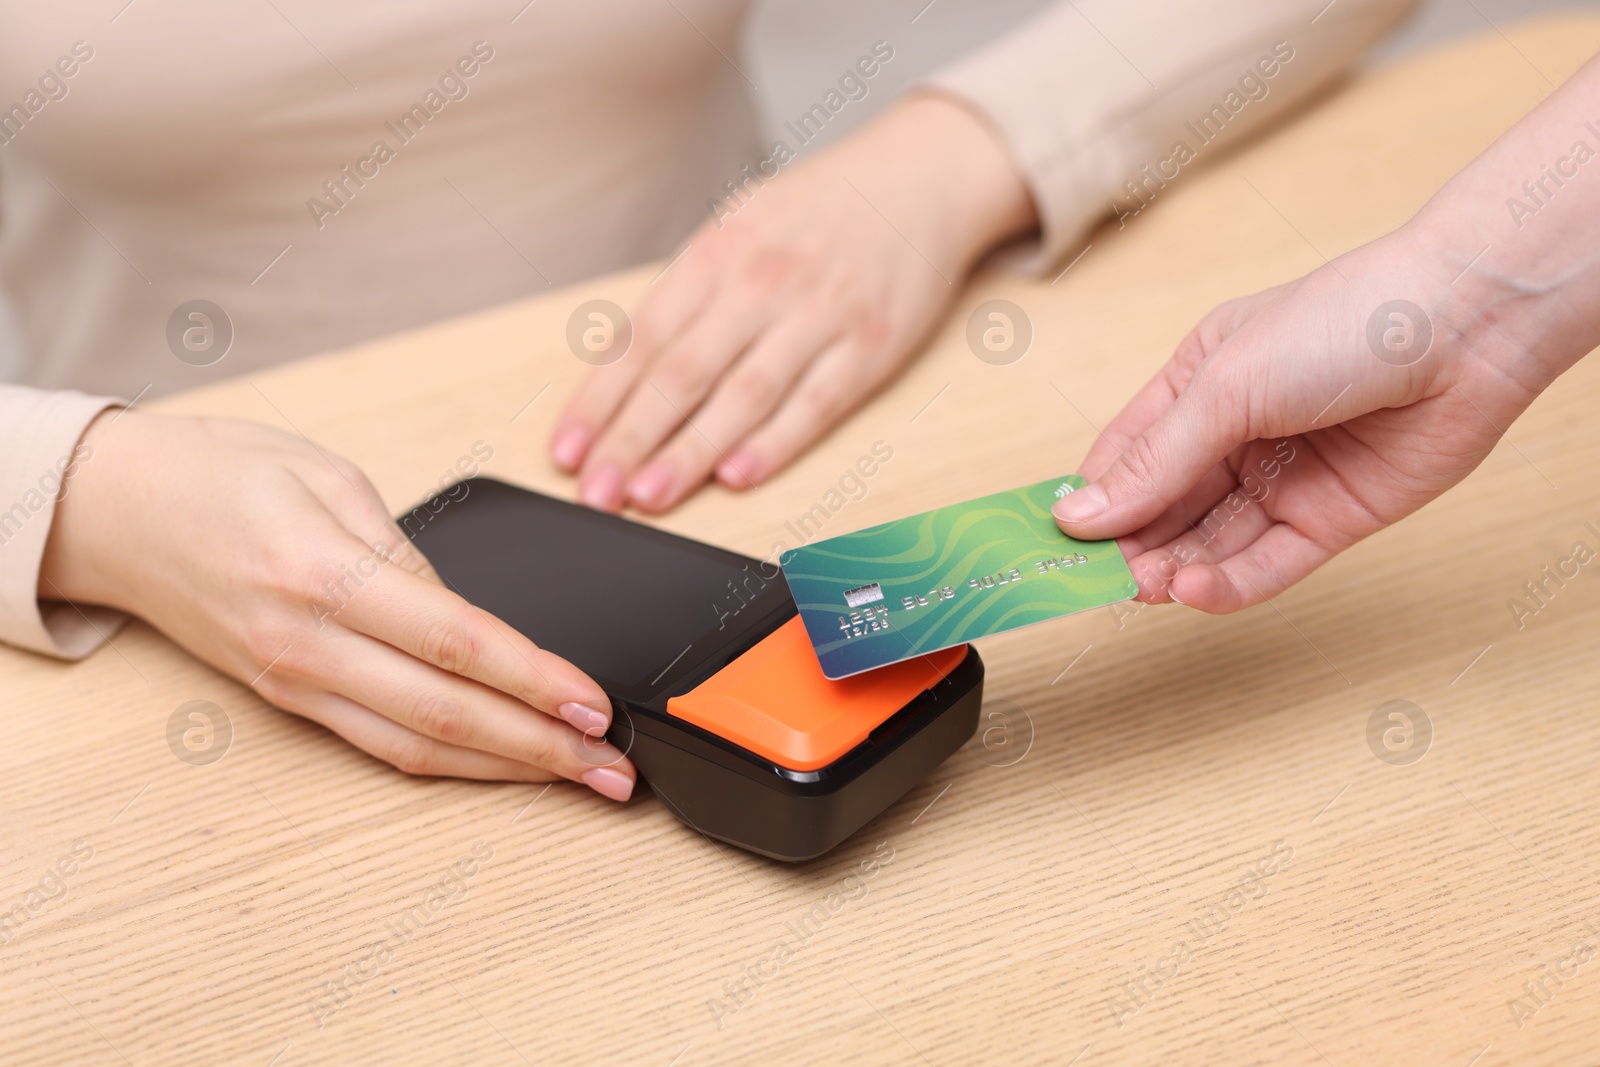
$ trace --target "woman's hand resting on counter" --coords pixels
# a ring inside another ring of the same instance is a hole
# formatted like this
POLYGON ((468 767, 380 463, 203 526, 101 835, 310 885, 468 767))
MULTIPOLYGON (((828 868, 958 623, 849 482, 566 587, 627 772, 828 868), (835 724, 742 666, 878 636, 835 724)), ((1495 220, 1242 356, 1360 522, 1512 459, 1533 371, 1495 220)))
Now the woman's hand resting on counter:
POLYGON ((585 674, 445 588, 389 515, 375 488, 355 465, 288 434, 250 422, 128 413, 104 412, 84 434, 93 456, 73 472, 57 508, 41 571, 40 599, 107 605, 141 617, 199 658, 281 707, 319 723, 363 750, 411 774, 534 782, 568 777, 618 801, 628 798, 637 775, 626 757, 597 738, 610 721, 610 706, 601 688, 585 674))

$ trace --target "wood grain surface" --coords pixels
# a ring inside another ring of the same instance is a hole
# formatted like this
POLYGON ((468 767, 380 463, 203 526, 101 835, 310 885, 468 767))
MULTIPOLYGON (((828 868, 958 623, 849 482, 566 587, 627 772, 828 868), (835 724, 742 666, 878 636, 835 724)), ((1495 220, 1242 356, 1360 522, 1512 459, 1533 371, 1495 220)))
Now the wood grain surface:
MULTIPOLYGON (((409 779, 212 672, 140 623, 77 665, 0 649, 7 742, 0 754, 0 909, 23 915, 0 934, 0 1062, 24 1064, 695 1064, 1268 1062, 1293 1064, 1594 1062, 1600 1055, 1599 586, 1587 567, 1519 625, 1507 604, 1600 526, 1600 366, 1590 361, 1550 389, 1466 483, 1416 517, 1350 551, 1274 603, 1220 619, 1173 606, 1092 613, 983 641, 994 748, 964 751, 828 857, 789 867, 711 843, 678 823, 647 793, 619 808, 580 789, 409 779), (224 708, 234 736, 223 759, 194 767, 168 750, 168 718, 196 698, 224 708), (1368 743, 1374 710, 1395 699, 1416 705, 1410 748, 1368 743)), ((1438 185, 1600 47, 1600 19, 1574 17, 1491 32, 1340 87, 1246 150, 1186 173, 1140 215, 1097 232, 1087 253, 1054 282, 987 274, 962 294, 928 354, 799 463, 756 493, 704 492, 661 524, 754 555, 768 555, 789 521, 823 502, 830 534, 1069 471, 1104 424, 1211 305, 1304 272, 1405 220, 1438 185), (1025 308, 1035 334, 1028 355, 1007 367, 979 362, 964 341, 971 310, 997 296, 1025 308), (829 494, 876 440, 894 450, 857 499, 829 494)), ((243 416, 294 429, 361 464, 397 512, 420 499, 481 441, 494 451, 487 473, 564 496, 574 489, 545 459, 552 422, 587 370, 565 347, 567 316, 590 297, 635 306, 658 265, 241 380, 224 380, 152 407, 243 416)))

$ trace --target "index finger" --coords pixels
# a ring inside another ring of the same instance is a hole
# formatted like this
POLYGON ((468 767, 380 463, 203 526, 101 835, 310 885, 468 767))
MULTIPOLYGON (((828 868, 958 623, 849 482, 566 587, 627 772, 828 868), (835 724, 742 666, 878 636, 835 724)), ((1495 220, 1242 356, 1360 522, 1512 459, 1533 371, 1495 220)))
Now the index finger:
POLYGON ((1175 356, 1148 382, 1135 395, 1097 436, 1078 472, 1088 481, 1093 482, 1099 479, 1125 451, 1129 444, 1147 431, 1174 402, 1181 388, 1173 379, 1175 356))
POLYGON ((1080 473, 1091 482, 1101 477, 1132 443, 1152 427, 1187 386, 1199 366, 1245 323, 1277 296, 1284 286, 1278 286, 1226 302, 1208 312, 1178 344, 1173 355, 1097 437, 1082 465, 1080 473))
POLYGON ((338 608, 340 624, 392 646, 438 668, 486 684, 548 714, 559 717, 586 731, 610 726, 611 708, 603 689, 576 666, 537 645, 489 612, 473 605, 452 590, 397 566, 381 565, 371 577, 363 579, 338 608))
POLYGON ((640 379, 666 347, 675 341, 711 298, 714 282, 704 275, 704 269, 690 242, 680 255, 684 261, 671 263, 665 277, 653 284, 660 287, 649 290, 633 316, 633 340, 630 348, 618 361, 595 368, 565 408, 552 437, 552 451, 558 465, 569 472, 579 469, 600 432, 615 416, 640 379))

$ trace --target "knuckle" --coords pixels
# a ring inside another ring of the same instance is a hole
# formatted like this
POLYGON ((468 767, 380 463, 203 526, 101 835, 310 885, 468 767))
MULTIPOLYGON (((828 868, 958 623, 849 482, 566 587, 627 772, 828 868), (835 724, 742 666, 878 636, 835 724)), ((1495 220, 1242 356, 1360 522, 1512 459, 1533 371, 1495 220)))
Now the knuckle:
POLYGON ((757 297, 773 295, 783 289, 802 267, 802 257, 787 248, 765 247, 752 254, 741 277, 741 284, 749 295, 757 297))
POLYGON ((681 353, 671 358, 663 359, 653 370, 650 376, 651 384, 665 396, 676 402, 689 402, 701 396, 709 384, 715 368, 709 358, 681 353))
POLYGON ((1218 387, 1226 383, 1230 368, 1228 357, 1222 354, 1210 354, 1194 365, 1190 374, 1185 392, 1192 392, 1201 397, 1213 398, 1218 387))
POLYGON ((266 561, 269 568, 279 576, 278 580, 292 596, 297 599, 319 604, 329 599, 344 577, 338 563, 330 557, 318 553, 306 558, 276 558, 266 561))
POLYGON ((1159 487, 1160 456, 1147 435, 1142 435, 1128 444, 1121 458, 1123 475, 1121 482, 1130 495, 1145 497, 1154 495, 1159 487))
POLYGON ((432 566, 424 552, 417 548, 404 532, 397 532, 392 541, 385 546, 387 558, 385 562, 395 564, 404 570, 414 573, 420 573, 432 566))
POLYGON ((729 379, 724 387, 732 404, 743 410, 767 408, 777 399, 782 389, 782 383, 778 375, 765 366, 751 366, 741 370, 729 379))
POLYGON ((372 484, 363 470, 355 463, 340 456, 330 456, 331 461, 336 472, 345 480, 351 483, 359 490, 372 491, 372 484))
POLYGON ((422 638, 420 648, 423 658, 428 662, 451 673, 464 674, 471 670, 478 662, 480 650, 479 642, 472 626, 458 615, 446 619, 430 622, 422 638))
POLYGON ((264 680, 277 676, 289 679, 302 679, 313 678, 324 672, 328 659, 317 646, 320 636, 315 634, 307 635, 297 633, 293 636, 284 636, 284 642, 263 665, 260 677, 264 680))
POLYGON ((292 703, 296 688, 285 676, 278 675, 273 671, 257 677, 251 686, 260 697, 274 706, 291 710, 287 707, 292 703))
POLYGON ((385 744, 382 751, 375 754, 402 772, 411 775, 431 775, 438 769, 437 744, 428 738, 407 731, 385 744))
POLYGON ((842 414, 845 407, 845 393, 842 387, 830 381, 814 384, 804 390, 795 398, 801 412, 810 425, 819 426, 830 424, 842 414))
POLYGON ((758 245, 761 239, 759 228, 744 219, 737 217, 716 232, 712 240, 706 243, 705 254, 709 263, 718 270, 725 269, 749 256, 758 245))
POLYGON ((1171 364, 1171 371, 1175 376, 1175 384, 1180 386, 1191 377, 1221 342, 1214 328, 1208 328, 1208 320, 1187 333, 1175 349, 1171 364))
MULTIPOLYGON (((634 363, 648 362, 670 335, 673 317, 669 309, 658 300, 651 300, 639 309, 632 319, 633 335, 633 346, 629 353, 635 356, 634 363)), ((601 369, 621 368, 630 361, 625 359, 601 369)), ((612 373, 614 377, 624 372, 619 370, 612 373)))
POLYGON ((877 354, 889 348, 894 329, 894 325, 887 314, 882 311, 870 309, 859 312, 852 326, 851 334, 858 350, 869 355, 877 354))
POLYGON ((1253 424, 1253 384, 1247 366, 1237 359, 1225 354, 1208 359, 1197 368, 1182 399, 1202 413, 1205 422, 1214 432, 1243 440, 1242 434, 1253 424))
MULTIPOLYGON (((521 759, 531 765, 554 770, 570 760, 564 756, 561 744, 556 740, 557 730, 538 730, 525 744, 521 759)), ((578 736, 572 743, 580 746, 583 740, 578 736)))
POLYGON ((245 633, 243 639, 244 650, 251 663, 257 671, 264 671, 272 664, 274 668, 286 666, 283 661, 289 658, 293 650, 296 636, 287 625, 270 623, 250 627, 245 633))
POLYGON ((1204 316, 1185 339, 1192 349, 1191 358, 1197 363, 1218 352, 1237 328, 1240 319, 1249 306, 1253 298, 1239 298, 1223 303, 1204 316))
POLYGON ((642 457, 650 453, 663 434, 644 418, 631 418, 623 417, 612 424, 598 443, 594 445, 585 461, 585 470, 593 470, 608 461, 621 464, 625 469, 629 469, 642 457))
POLYGON ((448 743, 459 743, 466 739, 470 730, 468 710, 459 700, 445 692, 435 691, 419 695, 412 709, 412 717, 417 731, 424 736, 448 743))
POLYGON ((598 432, 626 399, 628 380, 619 380, 619 376, 628 373, 618 370, 626 360, 605 366, 590 368, 588 376, 566 408, 561 420, 562 425, 573 423, 586 427, 592 432, 598 432))

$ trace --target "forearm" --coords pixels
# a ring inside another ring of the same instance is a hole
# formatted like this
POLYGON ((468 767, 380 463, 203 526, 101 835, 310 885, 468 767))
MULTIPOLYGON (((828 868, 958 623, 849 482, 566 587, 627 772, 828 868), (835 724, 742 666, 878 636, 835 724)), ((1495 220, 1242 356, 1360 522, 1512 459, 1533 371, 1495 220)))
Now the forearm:
POLYGON ((1453 341, 1459 354, 1474 357, 1535 395, 1600 343, 1600 59, 1589 62, 1450 181, 1397 236, 1422 243, 1433 266, 1432 278, 1420 279, 1446 345, 1453 341))
POLYGON ((934 76, 928 87, 961 101, 986 118, 1010 152, 1037 207, 1042 246, 1031 264, 1041 270, 1062 253, 1075 253, 1083 230, 1112 213, 1126 220, 1169 194, 1167 188, 1195 165, 1276 118, 1340 72, 1415 5, 1415 0, 1272 0, 1062 0, 1009 35, 934 76))

